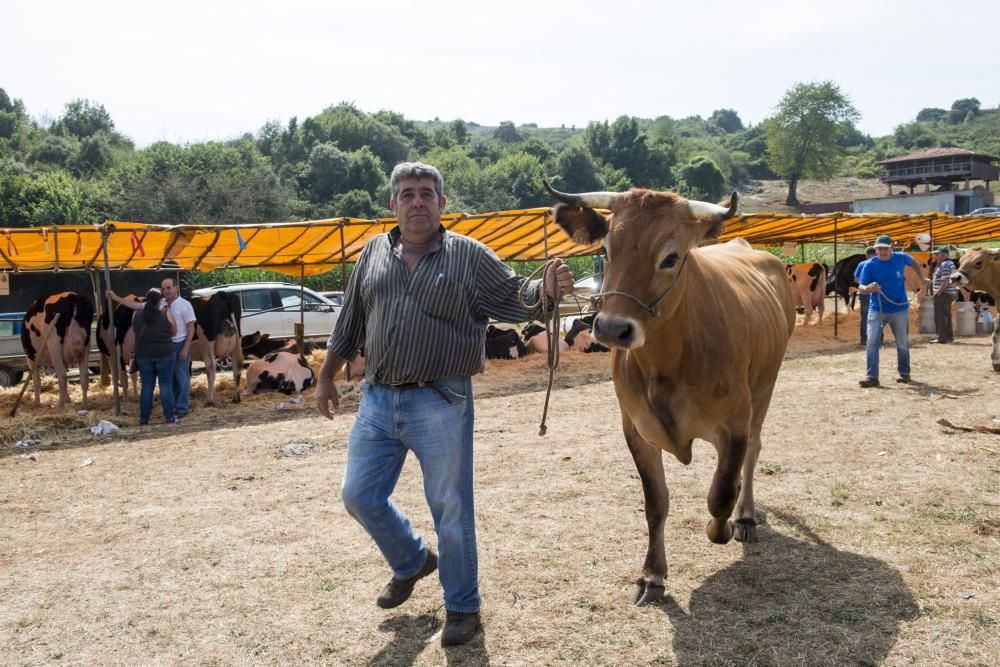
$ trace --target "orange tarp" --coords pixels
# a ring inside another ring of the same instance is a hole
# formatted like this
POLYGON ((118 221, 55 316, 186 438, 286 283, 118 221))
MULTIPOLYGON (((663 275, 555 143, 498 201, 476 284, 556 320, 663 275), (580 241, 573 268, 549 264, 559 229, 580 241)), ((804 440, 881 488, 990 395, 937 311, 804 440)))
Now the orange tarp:
MULTIPOLYGON (((355 262, 366 240, 395 226, 395 218, 374 220, 340 218, 318 221, 207 226, 188 225, 165 226, 126 222, 109 222, 101 226, 61 226, 0 230, 0 271, 46 271, 103 268, 102 232, 108 232, 108 262, 111 269, 175 268, 205 271, 229 267, 264 268, 291 275, 324 273, 342 262, 355 262)), ((931 234, 935 245, 972 243, 1000 240, 1000 216, 952 216, 936 213, 917 215, 893 214, 826 214, 813 216, 763 213, 736 216, 728 221, 722 240, 741 236, 754 245, 825 242, 870 243, 879 234, 891 234, 896 241, 907 244, 919 233, 931 234)), ((552 221, 549 207, 470 215, 449 213, 441 218, 447 229, 477 239, 490 247, 506 262, 596 254, 600 246, 577 246, 552 221)))

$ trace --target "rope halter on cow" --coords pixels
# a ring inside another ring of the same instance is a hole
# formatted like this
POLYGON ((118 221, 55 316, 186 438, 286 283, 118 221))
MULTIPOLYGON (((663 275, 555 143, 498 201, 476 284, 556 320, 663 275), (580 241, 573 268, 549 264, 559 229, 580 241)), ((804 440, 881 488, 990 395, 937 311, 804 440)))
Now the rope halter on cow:
POLYGON ((661 313, 659 305, 668 295, 672 291, 679 281, 691 251, 689 250, 684 256, 673 282, 653 301, 647 305, 642 301, 633 295, 623 291, 611 290, 598 293, 591 296, 591 304, 595 311, 600 311, 605 297, 610 296, 621 296, 632 300, 649 313, 653 317, 658 317, 661 313))
POLYGON ((518 293, 518 297, 522 306, 529 310, 541 308, 547 343, 547 363, 549 371, 548 383, 539 431, 539 436, 544 436, 547 431, 546 420, 555 371, 559 363, 559 337, 560 317, 558 305, 559 299, 550 297, 545 288, 549 275, 552 274, 557 296, 559 292, 558 280, 554 277, 555 265, 555 260, 548 260, 531 274, 523 283, 518 293), (531 282, 540 272, 542 276, 538 291, 538 300, 531 304, 525 302, 527 288, 531 282))

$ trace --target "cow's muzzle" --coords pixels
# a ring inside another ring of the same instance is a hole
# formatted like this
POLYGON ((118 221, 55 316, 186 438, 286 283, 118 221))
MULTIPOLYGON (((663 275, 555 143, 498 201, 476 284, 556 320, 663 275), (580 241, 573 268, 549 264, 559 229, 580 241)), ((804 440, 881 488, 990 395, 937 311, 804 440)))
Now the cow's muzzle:
POLYGON ((593 336, 604 345, 630 349, 641 346, 644 341, 642 330, 638 323, 629 318, 610 317, 600 314, 595 317, 592 330, 593 336))

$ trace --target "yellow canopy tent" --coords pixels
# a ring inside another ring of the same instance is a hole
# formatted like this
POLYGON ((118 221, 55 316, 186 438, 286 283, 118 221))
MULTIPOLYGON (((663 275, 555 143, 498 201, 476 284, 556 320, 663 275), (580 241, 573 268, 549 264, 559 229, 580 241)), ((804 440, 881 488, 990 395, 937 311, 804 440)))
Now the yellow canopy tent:
MULTIPOLYGON (((368 239, 395 226, 395 218, 373 220, 340 218, 316 221, 212 226, 190 225, 167 226, 125 222, 109 222, 99 226, 59 226, 0 230, 0 271, 30 272, 98 269, 104 266, 102 235, 107 234, 108 267, 112 269, 151 269, 174 268, 205 271, 230 267, 263 268, 295 276, 323 273, 344 262, 354 262, 368 239)), ((801 215, 762 213, 736 216, 728 221, 722 241, 739 236, 756 245, 773 245, 789 242, 870 242, 879 234, 891 234, 896 241, 905 242, 922 233, 931 234, 934 244, 967 244, 1000 239, 1000 216, 953 216, 936 213, 917 215, 889 214, 845 214, 801 215)), ((460 213, 444 215, 441 223, 452 231, 474 238, 489 246, 506 262, 596 254, 600 246, 577 246, 552 221, 549 207, 469 215, 460 213)))

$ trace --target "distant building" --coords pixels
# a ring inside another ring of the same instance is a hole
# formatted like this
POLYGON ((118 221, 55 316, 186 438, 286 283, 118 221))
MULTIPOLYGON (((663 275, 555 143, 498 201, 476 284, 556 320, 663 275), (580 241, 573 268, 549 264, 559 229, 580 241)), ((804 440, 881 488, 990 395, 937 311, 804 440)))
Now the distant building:
POLYGON ((883 168, 879 179, 888 186, 888 197, 859 199, 854 201, 854 213, 876 212, 921 214, 935 211, 962 216, 977 208, 993 205, 993 194, 989 188, 991 181, 1000 180, 1000 166, 994 165, 1000 158, 959 148, 935 148, 908 155, 891 158, 877 163, 883 168), (894 184, 906 188, 897 194, 892 193, 894 184), (915 194, 914 189, 918 185, 924 185, 923 192, 915 194), (970 181, 983 181, 984 185, 971 186, 970 181))

